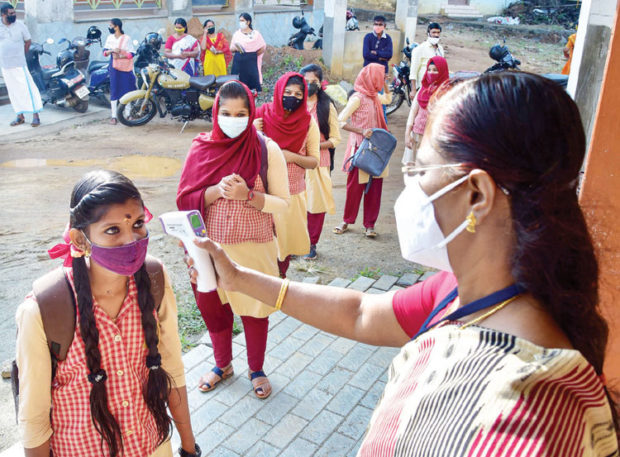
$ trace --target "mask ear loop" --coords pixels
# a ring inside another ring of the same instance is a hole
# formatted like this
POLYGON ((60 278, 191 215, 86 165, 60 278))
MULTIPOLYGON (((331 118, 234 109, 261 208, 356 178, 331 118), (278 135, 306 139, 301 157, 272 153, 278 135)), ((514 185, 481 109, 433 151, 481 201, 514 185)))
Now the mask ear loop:
POLYGON ((428 198, 428 202, 431 203, 447 193, 461 184, 467 180, 469 176, 469 174, 466 175, 451 183, 436 192, 428 198))

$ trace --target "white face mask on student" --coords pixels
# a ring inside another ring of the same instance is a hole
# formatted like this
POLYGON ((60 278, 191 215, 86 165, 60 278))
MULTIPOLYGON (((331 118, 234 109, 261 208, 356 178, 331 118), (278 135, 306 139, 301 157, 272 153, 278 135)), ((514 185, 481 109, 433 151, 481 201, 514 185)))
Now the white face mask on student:
POLYGON ((428 40, 430 44, 434 45, 438 45, 439 41, 440 41, 440 37, 428 37, 428 40))
POLYGON ((419 175, 405 179, 405 188, 397 200, 394 207, 399 241, 403 258, 407 260, 444 271, 452 272, 447 249, 447 245, 466 228, 469 223, 467 219, 445 238, 435 217, 433 202, 467 180, 468 174, 442 188, 429 197, 422 189, 419 182, 419 175))
POLYGON ((218 124, 223 133, 227 135, 230 138, 235 138, 242 134, 246 129, 249 121, 249 117, 235 117, 218 115, 218 124))

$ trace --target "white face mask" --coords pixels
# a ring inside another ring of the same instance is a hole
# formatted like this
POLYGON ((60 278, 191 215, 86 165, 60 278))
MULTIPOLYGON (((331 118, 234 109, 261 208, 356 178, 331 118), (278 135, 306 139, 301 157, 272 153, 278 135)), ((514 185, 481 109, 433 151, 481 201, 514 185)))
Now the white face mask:
POLYGON ((240 29, 243 30, 247 29, 248 27, 248 26, 247 22, 241 21, 240 20, 239 25, 240 29))
POLYGON ((466 181, 469 174, 444 187, 429 197, 422 189, 419 182, 419 176, 406 179, 405 188, 395 203, 395 214, 398 234, 402 256, 407 260, 444 271, 452 272, 447 249, 447 245, 468 226, 467 219, 445 238, 437 222, 432 202, 466 181))
POLYGON ((242 134, 246 129, 249 121, 249 117, 235 117, 218 115, 218 124, 221 130, 230 138, 235 138, 242 134))
POLYGON ((428 39, 429 43, 433 45, 437 45, 439 43, 440 39, 440 37, 429 37, 428 39))

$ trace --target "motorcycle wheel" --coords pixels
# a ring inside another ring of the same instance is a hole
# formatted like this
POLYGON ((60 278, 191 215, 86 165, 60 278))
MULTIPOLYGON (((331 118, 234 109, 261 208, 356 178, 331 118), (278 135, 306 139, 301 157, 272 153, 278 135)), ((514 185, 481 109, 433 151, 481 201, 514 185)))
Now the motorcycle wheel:
POLYGON ((73 109, 79 113, 84 113, 87 111, 89 102, 87 101, 89 100, 79 100, 73 107, 73 109))
MULTIPOLYGON (((393 95, 391 103, 388 105, 386 105, 386 115, 389 115, 393 113, 398 110, 399 106, 400 107, 404 100, 405 95, 401 90, 401 92, 394 94, 393 95)), ((391 85, 390 86, 391 91, 393 89, 391 85)))
POLYGON ((140 109, 143 99, 139 99, 133 100, 126 104, 119 103, 117 110, 117 115, 118 119, 122 124, 130 127, 143 125, 149 122, 154 117, 157 112, 157 108, 154 100, 151 97, 147 102, 142 113, 140 113, 140 109))

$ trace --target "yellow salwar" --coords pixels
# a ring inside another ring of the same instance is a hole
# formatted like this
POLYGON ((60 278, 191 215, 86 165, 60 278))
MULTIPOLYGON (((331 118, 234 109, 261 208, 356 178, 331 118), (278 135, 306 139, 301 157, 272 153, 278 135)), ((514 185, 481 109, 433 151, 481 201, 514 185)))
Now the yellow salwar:
MULTIPOLYGON (((268 158, 268 168, 267 172, 268 184, 268 194, 265 194, 265 202, 262 212, 271 213, 274 217, 278 214, 285 212, 290 205, 287 168, 283 154, 277 144, 271 140, 267 140, 268 158)), ((248 242, 236 244, 222 244, 221 246, 232 260, 245 267, 253 269, 269 275, 279 276, 277 261, 278 252, 275 240, 265 243, 248 242)), ((236 292, 231 292, 217 288, 218 294, 222 303, 229 303, 234 313, 238 315, 249 316, 257 318, 263 318, 274 312, 275 308, 246 295, 236 292)))
POLYGON ((223 53, 215 54, 210 51, 211 50, 206 50, 203 65, 204 71, 204 75, 212 75, 219 76, 227 74, 227 69, 226 65, 225 56, 223 53))
MULTIPOLYGON (((287 211, 282 213, 274 214, 274 221, 276 232, 276 241, 278 249, 278 260, 284 261, 288 255, 304 255, 308 253, 310 249, 310 242, 307 225, 307 216, 306 191, 291 196, 290 203, 287 211)), ((320 133, 318 125, 314 119, 311 120, 305 145, 307 156, 316 158, 318 164, 320 160, 320 133)))

